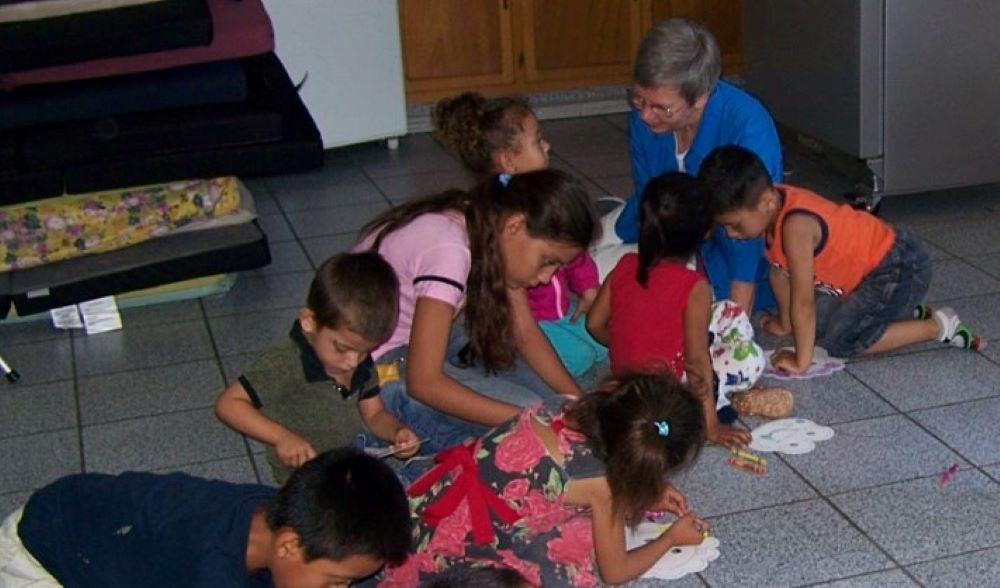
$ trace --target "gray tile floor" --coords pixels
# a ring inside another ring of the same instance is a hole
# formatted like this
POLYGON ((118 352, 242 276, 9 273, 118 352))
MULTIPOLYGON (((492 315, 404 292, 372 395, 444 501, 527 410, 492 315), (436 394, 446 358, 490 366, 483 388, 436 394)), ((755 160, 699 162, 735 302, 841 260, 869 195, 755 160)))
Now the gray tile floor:
MULTIPOLYGON (((996 586, 1000 579, 1000 326, 1000 185, 885 199, 882 216, 919 234, 933 253, 935 274, 928 301, 952 306, 993 344, 981 354, 931 345, 850 363, 845 371, 826 378, 792 383, 799 415, 833 427, 837 435, 806 456, 774 457, 766 475, 759 478, 728 467, 722 449, 708 447, 694 468, 677 479, 692 505, 714 523, 722 556, 700 574, 672 583, 679 586, 915 586, 996 586), (941 488, 936 479, 954 462, 961 467, 951 483, 941 488)), ((215 419, 211 407, 215 395, 254 355, 289 326, 314 267, 331 254, 349 248, 356 230, 371 216, 398 201, 469 181, 456 161, 425 134, 405 137, 395 153, 376 143, 330 151, 322 172, 249 181, 275 256, 271 266, 242 275, 231 292, 222 297, 124 310, 125 330, 92 336, 55 331, 45 321, 0 325, 0 350, 24 375, 19 384, 0 387, 0 514, 23 502, 31 490, 65 474, 82 471, 179 470, 236 481, 270 482, 259 446, 228 430, 215 419)), ((594 195, 626 195, 631 188, 623 115, 542 122, 543 130, 554 146, 553 165, 581 175, 594 195)), ((788 180, 834 195, 850 190, 851 182, 810 159, 792 154, 787 157, 788 180)))

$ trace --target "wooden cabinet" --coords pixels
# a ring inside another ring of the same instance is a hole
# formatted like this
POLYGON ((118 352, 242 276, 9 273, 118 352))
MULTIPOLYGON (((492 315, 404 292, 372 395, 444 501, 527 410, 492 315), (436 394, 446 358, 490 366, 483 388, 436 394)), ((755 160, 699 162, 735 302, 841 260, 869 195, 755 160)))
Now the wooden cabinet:
POLYGON ((705 23, 716 34, 723 49, 724 71, 732 74, 742 67, 742 0, 399 0, 399 8, 407 101, 411 103, 431 101, 471 89, 490 95, 522 94, 542 91, 625 84, 631 80, 632 60, 642 36, 652 24, 670 16, 688 16, 705 23))
POLYGON ((399 0, 399 13, 403 54, 405 83, 408 101, 414 96, 443 96, 465 88, 476 88, 494 86, 508 86, 515 82, 511 10, 509 0, 399 0))
POLYGON ((634 0, 619 1, 599 0, 524 0, 518 4, 519 13, 518 64, 524 82, 569 81, 582 85, 592 85, 603 80, 614 81, 629 77, 634 51, 642 36, 641 3, 634 0))
POLYGON ((650 18, 648 27, 661 20, 676 16, 687 17, 702 23, 710 29, 720 45, 724 73, 740 73, 743 67, 743 0, 650 0, 650 18))

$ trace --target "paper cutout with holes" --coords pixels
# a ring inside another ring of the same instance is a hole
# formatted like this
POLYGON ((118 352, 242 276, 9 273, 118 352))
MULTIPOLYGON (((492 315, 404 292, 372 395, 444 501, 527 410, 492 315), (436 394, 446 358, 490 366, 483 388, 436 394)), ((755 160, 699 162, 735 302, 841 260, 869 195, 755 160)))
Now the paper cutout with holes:
MULTIPOLYGON (((686 575, 701 571, 707 568, 709 562, 719 558, 719 540, 711 535, 698 545, 673 547, 658 560, 642 577, 669 580, 680 578, 686 575)), ((653 522, 642 522, 634 531, 626 527, 626 549, 632 549, 640 546, 659 537, 669 526, 653 522)))
POLYGON ((811 452, 815 447, 816 442, 831 439, 834 435, 834 430, 829 427, 818 425, 810 420, 799 418, 789 418, 772 421, 764 424, 752 431, 752 440, 748 447, 752 450, 762 452, 779 452, 789 454, 803 454, 811 452))
MULTIPOLYGON (((843 369, 846 365, 844 360, 838 358, 830 357, 825 349, 821 347, 815 347, 812 362, 807 370, 800 374, 792 374, 777 370, 771 365, 771 358, 776 350, 765 350, 765 365, 764 376, 784 380, 801 380, 830 375, 843 369)), ((791 350, 793 348, 785 348, 791 350)))

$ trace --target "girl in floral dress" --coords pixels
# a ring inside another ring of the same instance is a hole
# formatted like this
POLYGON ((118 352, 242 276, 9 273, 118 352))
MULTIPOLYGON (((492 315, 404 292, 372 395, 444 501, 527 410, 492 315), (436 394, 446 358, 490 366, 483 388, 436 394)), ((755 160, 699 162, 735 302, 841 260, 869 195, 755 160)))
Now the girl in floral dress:
POLYGON ((527 409, 474 442, 446 450, 436 457, 437 466, 410 486, 411 508, 418 522, 414 554, 401 566, 388 569, 379 587, 411 587, 458 563, 513 568, 534 586, 594 586, 600 579, 617 584, 639 577, 673 546, 699 543, 709 526, 686 507, 684 496, 667 481, 667 476, 693 462, 705 438, 702 404, 670 374, 626 375, 575 401, 553 399, 527 409), (625 525, 638 523, 649 510, 669 511, 680 517, 657 539, 629 552, 625 546, 625 525))

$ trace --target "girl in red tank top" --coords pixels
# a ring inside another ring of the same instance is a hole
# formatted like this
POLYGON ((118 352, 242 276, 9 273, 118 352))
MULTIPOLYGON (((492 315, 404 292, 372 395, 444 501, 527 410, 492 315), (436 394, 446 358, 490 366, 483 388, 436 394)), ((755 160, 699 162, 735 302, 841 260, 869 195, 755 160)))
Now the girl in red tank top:
MULTIPOLYGON (((728 403, 716 401, 716 371, 710 351, 710 321, 713 303, 711 287, 701 272, 688 266, 712 225, 712 216, 698 181, 687 174, 672 172, 653 179, 644 190, 640 202, 639 252, 625 255, 610 274, 598 294, 587 320, 587 328, 597 340, 608 345, 612 373, 647 372, 667 368, 679 377, 687 377, 688 384, 703 400, 708 440, 727 445, 743 445, 751 440, 746 430, 721 423, 717 409, 728 403)), ((745 389, 751 387, 764 369, 763 354, 750 337, 745 343, 740 359, 730 356, 722 379, 741 379, 745 389), (739 370, 731 367, 740 363, 739 370)), ((782 391, 787 403, 790 410, 790 393, 782 391)))

